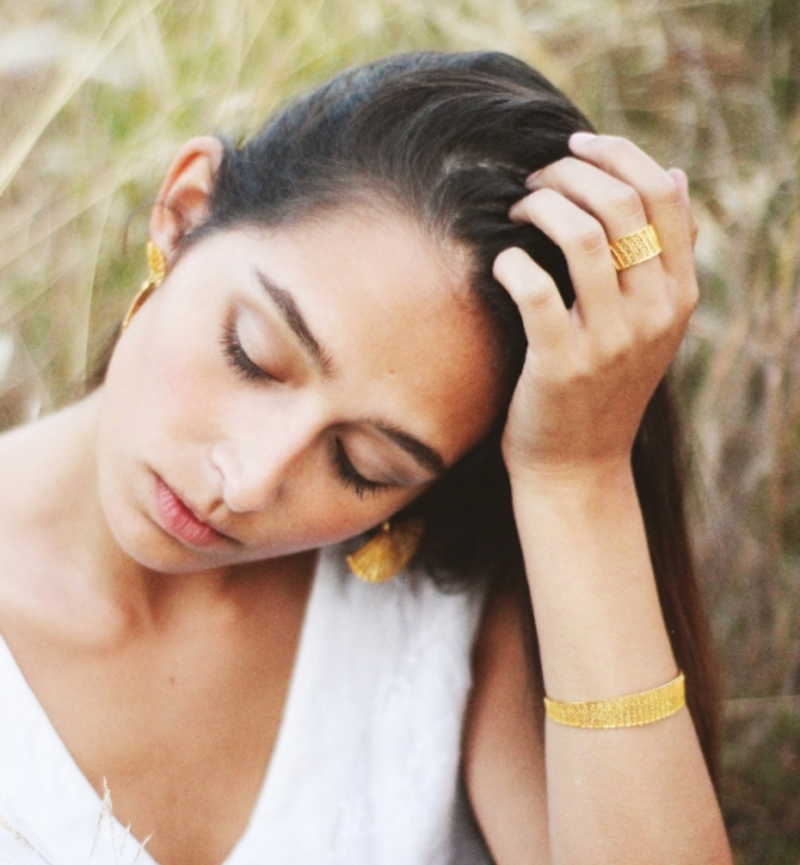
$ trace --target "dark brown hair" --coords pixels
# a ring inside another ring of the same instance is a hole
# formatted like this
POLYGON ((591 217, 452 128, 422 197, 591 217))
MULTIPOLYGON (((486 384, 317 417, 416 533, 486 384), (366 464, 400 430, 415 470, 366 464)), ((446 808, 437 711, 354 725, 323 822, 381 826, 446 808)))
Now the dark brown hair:
MULTIPOLYGON (((526 341, 518 311, 505 290, 492 277, 492 263, 500 251, 513 245, 524 249, 553 276, 567 306, 575 299, 563 253, 536 227, 511 223, 508 208, 527 193, 523 181, 529 173, 567 155, 569 135, 592 127, 576 107, 548 81, 521 61, 500 53, 418 53, 388 58, 344 73, 285 108, 242 146, 227 145, 211 198, 209 219, 185 239, 192 244, 208 233, 241 224, 286 225, 365 200, 411 215, 441 242, 469 251, 472 289, 493 322, 509 397, 525 359, 526 341)), ((678 664, 686 672, 689 706, 712 776, 716 777, 717 724, 714 669, 693 567, 684 512, 679 429, 666 380, 659 385, 646 410, 633 449, 633 468, 665 622, 678 664)), ((426 536, 418 555, 418 563, 442 583, 478 579, 524 581, 508 481, 499 447, 503 416, 488 439, 406 510, 426 518, 426 536)))

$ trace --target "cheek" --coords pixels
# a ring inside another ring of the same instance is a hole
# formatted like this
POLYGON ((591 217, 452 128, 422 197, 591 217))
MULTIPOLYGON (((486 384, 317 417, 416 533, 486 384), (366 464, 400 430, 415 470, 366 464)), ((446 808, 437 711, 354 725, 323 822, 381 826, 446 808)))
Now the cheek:
POLYGON ((404 491, 368 494, 361 500, 349 488, 344 488, 326 471, 299 480, 299 493, 290 492, 278 507, 270 509, 254 529, 254 536, 262 537, 263 545, 254 539, 254 544, 260 548, 252 558, 266 558, 330 545, 353 538, 378 526, 415 499, 423 491, 418 489, 411 493, 404 491))
POLYGON ((103 505, 111 521, 115 513, 122 520, 125 510, 149 500, 151 476, 147 470, 197 459, 201 446, 214 434, 212 419, 222 413, 213 409, 215 384, 220 378, 218 361, 215 368, 212 343, 210 352, 207 340, 203 352, 163 328, 156 317, 145 317, 146 305, 117 344, 103 388, 97 443, 98 478, 103 505))
POLYGON ((108 409, 112 422, 125 437, 137 429, 144 435, 154 434, 165 425, 182 431, 199 430, 199 419, 214 417, 215 412, 209 410, 224 374, 221 352, 217 350, 217 340, 196 325, 172 315, 168 305, 157 311, 145 306, 136 317, 140 317, 123 336, 112 359, 106 385, 108 409))

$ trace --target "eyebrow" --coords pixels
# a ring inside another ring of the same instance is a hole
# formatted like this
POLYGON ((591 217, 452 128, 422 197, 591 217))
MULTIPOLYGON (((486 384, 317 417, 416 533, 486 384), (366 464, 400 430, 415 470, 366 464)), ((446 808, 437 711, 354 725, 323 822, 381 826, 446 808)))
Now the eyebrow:
POLYGON ((438 476, 444 474, 447 469, 446 463, 441 455, 433 448, 418 439, 412 435, 397 428, 376 422, 375 427, 386 436, 397 444, 413 457, 417 462, 438 476))
POLYGON ((293 296, 287 291, 278 286, 264 274, 256 268, 256 276, 264 289, 273 302, 284 321, 297 338, 318 369, 326 376, 330 376, 333 371, 333 363, 329 354, 321 345, 312 333, 293 296))
MULTIPOLYGON (((326 376, 333 375, 334 365, 330 355, 314 336, 291 293, 277 285, 257 268, 254 273, 286 324, 295 335, 319 370, 326 376)), ((373 426, 408 453, 419 464, 438 476, 444 474, 447 469, 446 463, 440 453, 414 436, 398 428, 375 420, 373 426)))

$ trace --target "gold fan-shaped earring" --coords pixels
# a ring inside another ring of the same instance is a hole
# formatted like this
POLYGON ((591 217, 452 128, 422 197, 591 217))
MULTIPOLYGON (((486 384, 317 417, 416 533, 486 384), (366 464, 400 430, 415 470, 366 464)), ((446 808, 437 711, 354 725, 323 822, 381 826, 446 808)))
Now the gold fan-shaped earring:
POLYGON ((388 521, 384 522, 379 531, 360 548, 347 557, 347 563, 356 576, 369 583, 379 583, 389 580, 407 566, 417 551, 424 532, 424 521, 420 519, 411 519, 392 524, 388 521))
POLYGON ((147 243, 147 254, 149 269, 149 275, 129 307, 122 324, 122 331, 126 329, 132 318, 152 293, 163 281, 166 275, 166 261, 160 249, 152 240, 147 243))

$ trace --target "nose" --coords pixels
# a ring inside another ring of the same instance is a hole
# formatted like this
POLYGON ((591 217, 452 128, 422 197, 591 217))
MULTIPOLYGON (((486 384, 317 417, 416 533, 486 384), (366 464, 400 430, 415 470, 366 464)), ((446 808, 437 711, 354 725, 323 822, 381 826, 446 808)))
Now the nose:
POLYGON ((270 417, 257 417, 239 418, 232 424, 230 434, 212 446, 211 461, 221 477, 224 503, 230 511, 237 513, 257 512, 265 509, 282 499, 291 480, 296 477, 302 465, 308 460, 315 443, 319 439, 320 425, 308 412, 299 415, 288 412, 273 412, 270 417))

